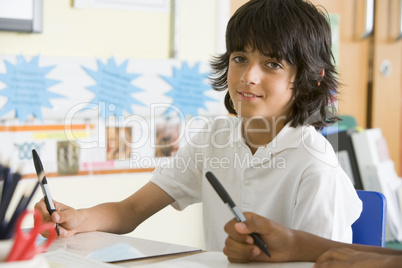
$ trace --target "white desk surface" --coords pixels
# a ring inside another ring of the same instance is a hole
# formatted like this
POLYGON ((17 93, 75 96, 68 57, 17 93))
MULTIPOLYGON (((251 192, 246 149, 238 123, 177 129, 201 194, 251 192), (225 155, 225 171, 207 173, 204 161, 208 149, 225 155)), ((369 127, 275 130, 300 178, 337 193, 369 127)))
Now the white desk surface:
POLYGON ((49 253, 56 252, 61 249, 81 258, 98 255, 105 255, 105 258, 121 258, 126 259, 130 250, 134 249, 135 254, 140 253, 136 259, 112 263, 114 267, 147 267, 151 268, 172 267, 210 268, 223 267, 233 268, 240 267, 259 267, 282 268, 311 268, 314 263, 253 263, 241 264, 229 263, 225 255, 221 252, 206 252, 195 248, 184 246, 165 243, 161 242, 99 232, 76 234, 69 238, 58 238, 48 250, 49 253), (124 252, 126 248, 131 249, 124 252))
POLYGON ((202 252, 198 253, 194 253, 190 255, 177 255, 164 258, 155 258, 139 260, 123 263, 116 263, 118 266, 127 267, 168 268, 189 268, 187 267, 196 268, 243 268, 247 267, 270 268, 309 268, 313 267, 314 263, 308 262, 300 262, 278 263, 260 263, 256 262, 239 264, 241 263, 232 263, 228 262, 227 257, 221 252, 202 252))

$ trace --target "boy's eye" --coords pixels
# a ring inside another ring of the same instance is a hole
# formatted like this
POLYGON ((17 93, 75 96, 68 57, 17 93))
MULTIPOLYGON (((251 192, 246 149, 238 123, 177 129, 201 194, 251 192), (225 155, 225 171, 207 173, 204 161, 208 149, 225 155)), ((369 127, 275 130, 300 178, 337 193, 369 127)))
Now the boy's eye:
POLYGON ((268 67, 273 69, 277 69, 281 68, 281 65, 275 62, 268 62, 267 65, 268 67))
POLYGON ((234 61, 237 63, 242 63, 246 61, 246 59, 244 57, 240 56, 234 56, 233 58, 233 62, 234 61))

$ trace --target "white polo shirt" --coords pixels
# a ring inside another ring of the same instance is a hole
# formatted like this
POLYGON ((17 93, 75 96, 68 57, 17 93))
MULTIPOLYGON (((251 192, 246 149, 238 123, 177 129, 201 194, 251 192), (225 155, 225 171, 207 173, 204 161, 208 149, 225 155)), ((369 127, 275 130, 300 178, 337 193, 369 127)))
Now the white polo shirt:
POLYGON ((287 125, 281 130, 272 142, 265 147, 259 147, 254 156, 243 140, 241 133, 241 118, 227 116, 213 121, 187 142, 171 160, 170 164, 157 168, 151 180, 170 195, 175 201, 172 206, 180 210, 193 203, 203 202, 203 218, 206 250, 222 250, 227 236, 223 229, 225 224, 234 217, 228 208, 222 201, 204 176, 207 171, 211 171, 223 185, 239 208, 243 211, 250 211, 273 220, 290 228, 306 231, 330 239, 350 243, 352 239, 351 225, 360 216, 362 205, 350 180, 339 164, 333 149, 327 140, 311 126, 301 126, 294 128, 287 125))

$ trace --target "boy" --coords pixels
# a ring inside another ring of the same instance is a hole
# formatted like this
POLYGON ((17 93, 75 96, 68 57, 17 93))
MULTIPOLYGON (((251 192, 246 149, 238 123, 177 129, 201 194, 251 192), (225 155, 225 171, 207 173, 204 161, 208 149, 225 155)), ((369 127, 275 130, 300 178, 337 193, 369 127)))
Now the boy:
MULTIPOLYGON (((329 110, 329 101, 337 91, 337 85, 331 51, 331 32, 325 17, 313 6, 301 0, 252 0, 241 7, 230 19, 227 29, 227 52, 213 60, 212 65, 215 72, 212 83, 215 90, 228 90, 225 100, 229 112, 238 116, 221 116, 206 124, 205 128, 187 141, 187 145, 179 150, 168 168, 158 168, 147 185, 122 202, 102 204, 88 209, 76 210, 56 202, 57 212, 52 214, 52 221, 59 223, 61 235, 66 236, 76 233, 96 230, 118 233, 130 232, 144 220, 169 204, 178 209, 183 209, 192 203, 203 202, 203 215, 206 250, 223 250, 225 237, 222 226, 233 217, 204 177, 207 170, 214 173, 241 209, 255 212, 292 228, 307 231, 326 238, 348 242, 352 241, 351 225, 360 216, 361 204, 350 180, 337 162, 335 154, 327 141, 315 130, 338 119, 329 110), (182 168, 183 159, 189 164, 182 168)), ((50 219, 42 201, 35 207, 41 210, 45 218, 50 219)))

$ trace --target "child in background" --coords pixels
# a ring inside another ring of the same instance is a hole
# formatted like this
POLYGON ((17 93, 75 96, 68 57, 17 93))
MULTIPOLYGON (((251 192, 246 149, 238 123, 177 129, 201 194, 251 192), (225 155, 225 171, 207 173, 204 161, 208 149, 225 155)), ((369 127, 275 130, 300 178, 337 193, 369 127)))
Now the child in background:
POLYGON ((362 205, 349 178, 339 165, 335 153, 327 141, 317 130, 337 120, 332 103, 338 87, 331 49, 331 32, 326 16, 311 4, 301 0, 251 0, 238 9, 229 21, 226 34, 227 52, 215 58, 211 62, 214 73, 211 79, 214 90, 227 90, 225 105, 230 113, 237 116, 221 116, 206 124, 200 132, 187 140, 187 144, 180 148, 169 167, 158 167, 149 182, 134 194, 120 202, 101 204, 90 208, 77 210, 60 203, 55 203, 57 211, 50 217, 42 200, 36 205, 47 221, 59 222, 61 236, 69 236, 79 232, 98 231, 125 233, 132 231, 143 221, 169 204, 180 210, 193 203, 203 202, 203 215, 206 250, 223 250, 226 237, 223 227, 233 216, 205 178, 206 171, 214 173, 232 197, 240 209, 257 213, 291 228, 305 231, 330 239, 346 242, 352 242, 351 224, 360 216, 362 205))

